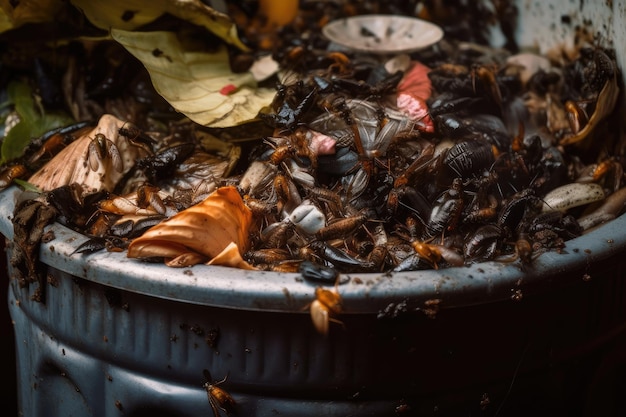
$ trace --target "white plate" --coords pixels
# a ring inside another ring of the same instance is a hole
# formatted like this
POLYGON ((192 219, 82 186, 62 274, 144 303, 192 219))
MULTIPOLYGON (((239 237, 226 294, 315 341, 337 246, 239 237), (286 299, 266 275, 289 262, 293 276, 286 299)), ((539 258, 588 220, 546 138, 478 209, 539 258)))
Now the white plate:
POLYGON ((412 17, 392 15, 360 15, 336 20, 329 23, 322 29, 324 35, 332 42, 353 50, 378 54, 408 53, 431 46, 443 38, 443 31, 439 26, 427 21, 412 17))

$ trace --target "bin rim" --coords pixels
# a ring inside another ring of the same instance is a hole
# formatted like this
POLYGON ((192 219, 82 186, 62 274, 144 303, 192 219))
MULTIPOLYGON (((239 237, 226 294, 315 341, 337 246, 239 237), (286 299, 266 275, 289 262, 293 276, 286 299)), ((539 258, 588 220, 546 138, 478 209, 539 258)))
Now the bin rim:
MULTIPOLYGON (((517 300, 532 292, 545 291, 551 286, 603 277, 589 277, 580 272, 594 264, 626 250, 626 213, 586 234, 567 241, 564 250, 559 253, 552 251, 541 254, 527 268, 521 269, 519 261, 508 263, 494 261, 475 263, 468 266, 429 270, 387 273, 344 273, 338 290, 343 298, 345 312, 349 314, 388 314, 425 309, 435 300, 438 308, 462 307, 511 299, 517 300)), ((87 255, 72 252, 89 238, 55 222, 46 229, 54 233, 55 239, 40 246, 40 261, 49 266, 83 279, 125 291, 192 304, 237 309, 285 312, 305 312, 308 305, 314 300, 316 284, 304 280, 300 274, 263 271, 251 271, 218 266, 198 265, 185 268, 172 268, 161 264, 149 263, 127 257, 125 252, 98 252, 87 255)), ((10 242, 13 237, 12 217, 16 199, 21 191, 16 185, 0 192, 0 231, 10 242)))

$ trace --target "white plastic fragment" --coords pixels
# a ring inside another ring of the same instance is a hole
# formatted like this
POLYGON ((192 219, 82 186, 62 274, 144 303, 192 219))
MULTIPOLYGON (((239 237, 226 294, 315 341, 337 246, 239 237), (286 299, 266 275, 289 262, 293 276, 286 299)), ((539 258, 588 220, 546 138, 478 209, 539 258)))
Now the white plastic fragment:
POLYGON ((325 226, 326 218, 323 212, 319 208, 312 204, 305 202, 294 209, 289 216, 289 220, 300 230, 308 234, 313 234, 325 226))

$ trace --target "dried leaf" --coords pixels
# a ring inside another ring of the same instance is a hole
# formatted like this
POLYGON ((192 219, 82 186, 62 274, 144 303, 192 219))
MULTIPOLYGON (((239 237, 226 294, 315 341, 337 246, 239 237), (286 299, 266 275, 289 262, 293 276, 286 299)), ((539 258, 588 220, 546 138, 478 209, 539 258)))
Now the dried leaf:
POLYGON ((206 263, 209 265, 216 265, 232 267, 241 269, 252 270, 256 270, 256 268, 251 265, 243 259, 237 245, 231 242, 223 251, 208 262, 206 263))
POLYGON ((212 264, 232 266, 242 264, 238 259, 249 247, 249 230, 252 220, 252 214, 243 201, 235 187, 230 186, 219 188, 207 197, 204 201, 181 212, 151 228, 140 237, 130 243, 127 254, 128 258, 143 258, 164 257, 168 266, 187 266, 208 261, 212 264), (233 251, 232 244, 237 250, 235 255, 233 251))
POLYGON ((583 142, 586 138, 590 137, 591 133, 599 123, 611 114, 617 102, 620 90, 617 81, 617 77, 614 76, 606 82, 599 94, 594 111, 588 122, 582 130, 574 135, 566 137, 560 140, 559 145, 564 146, 583 142))
POLYGON ((256 88, 256 82, 250 73, 233 73, 230 68, 228 52, 225 45, 221 45, 213 52, 187 51, 174 32, 131 32, 120 30, 112 30, 112 37, 144 64, 150 74, 155 89, 176 109, 198 124, 215 127, 227 127, 244 123, 256 118, 260 110, 271 103, 275 94, 274 89, 256 88))
POLYGON ((119 135, 119 129, 124 126, 125 122, 111 115, 103 115, 95 128, 71 143, 57 154, 54 158, 32 176, 28 181, 42 190, 47 191, 66 185, 74 183, 82 184, 86 189, 93 191, 104 189, 112 192, 117 184, 134 165, 136 160, 149 155, 143 148, 133 145, 124 137, 119 135), (103 135, 116 146, 122 159, 122 171, 117 171, 113 166, 113 159, 106 157, 101 160, 97 170, 92 170, 88 163, 89 151, 89 145, 94 138, 99 133, 103 135))

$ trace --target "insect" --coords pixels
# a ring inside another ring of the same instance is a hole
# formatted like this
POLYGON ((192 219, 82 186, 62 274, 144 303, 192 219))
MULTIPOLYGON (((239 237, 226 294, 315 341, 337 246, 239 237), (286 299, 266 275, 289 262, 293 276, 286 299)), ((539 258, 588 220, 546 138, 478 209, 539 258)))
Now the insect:
POLYGON ((110 158, 113 169, 118 172, 123 172, 123 161, 119 150, 116 145, 103 134, 101 133, 97 133, 88 145, 88 159, 89 165, 92 171, 97 171, 101 163, 110 158))
POLYGON ((484 141, 475 140, 463 141, 456 144, 448 150, 443 160, 442 174, 452 175, 457 177, 466 178, 482 173, 483 170, 493 165, 495 159, 492 145, 484 141))
POLYGON ((157 183, 159 179, 166 178, 173 174, 177 166, 193 154, 196 146, 192 143, 182 143, 167 148, 155 154, 139 160, 137 166, 146 176, 151 183, 157 183))
POLYGON ((141 147, 149 154, 153 153, 152 149, 155 144, 155 140, 151 137, 135 126, 130 124, 126 128, 126 124, 118 129, 118 133, 128 139, 129 142, 135 146, 141 147))
POLYGON ((6 188, 13 183, 13 180, 25 177, 28 173, 28 169, 24 165, 20 164, 15 164, 5 168, 0 171, 0 191, 6 188))
POLYGON ((450 188, 440 195, 433 206, 430 217, 427 224, 428 231, 433 236, 439 233, 443 233, 454 230, 457 226, 464 207, 462 180, 455 177, 450 188))
POLYGON ((321 334, 325 336, 328 334, 329 324, 331 322, 337 323, 342 325, 344 323, 333 317, 343 312, 342 299, 337 289, 338 280, 333 290, 326 289, 318 286, 315 291, 315 295, 316 299, 310 304, 310 315, 315 329, 321 334))
POLYGON ((228 375, 221 380, 216 382, 212 380, 210 372, 204 368, 203 373, 206 381, 203 385, 207 393, 208 400, 214 415, 214 417, 219 417, 221 414, 220 410, 224 411, 228 415, 235 412, 236 403, 232 396, 224 389, 219 386, 226 381, 228 375))
POLYGON ((486 93, 488 97, 492 99, 498 106, 502 106, 502 94, 496 78, 496 74, 494 69, 487 66, 479 65, 472 66, 471 74, 472 86, 475 92, 477 91, 477 81, 479 81, 486 93))
POLYGON ((354 216, 339 219, 317 231, 314 236, 318 239, 326 241, 349 235, 354 232, 360 227, 368 221, 368 215, 364 213, 361 213, 354 216))
POLYGON ((498 253, 501 240, 504 233, 502 229, 494 224, 487 224, 479 227, 469 236, 464 245, 464 257, 469 261, 480 261, 490 259, 496 256, 498 253))
POLYGON ((275 202, 269 201, 264 200, 251 197, 249 195, 245 195, 244 200, 247 207, 257 216, 275 215, 278 214, 278 207, 275 202))
POLYGON ((290 259, 290 254, 288 250, 277 248, 271 248, 267 249, 260 249, 249 251, 244 254, 244 258, 248 261, 257 264, 275 264, 290 259))
POLYGON ((52 157, 61 149, 77 138, 91 129, 91 122, 87 121, 77 123, 72 125, 54 129, 46 133, 39 138, 33 139, 24 153, 26 155, 30 155, 27 162, 30 167, 43 161, 44 157, 52 157))
POLYGON ((144 216, 147 215, 160 214, 165 215, 168 211, 166 205, 157 192, 149 192, 149 197, 139 197, 145 194, 141 192, 131 193, 123 196, 111 195, 110 198, 104 199, 99 202, 99 207, 102 211, 114 214, 123 215, 131 214, 144 216))
POLYGON ((372 267, 371 263, 357 258, 358 257, 353 256, 344 250, 322 241, 315 240, 308 245, 317 258, 322 259, 335 268, 342 270, 366 270, 372 267))
POLYGON ((136 194, 136 203, 138 208, 143 209, 149 208, 155 211, 160 214, 165 215, 167 210, 167 209, 162 197, 159 194, 160 189, 158 187, 152 186, 148 184, 144 184, 137 189, 136 194))
POLYGON ((72 137, 71 135, 55 134, 47 139, 41 146, 38 150, 31 155, 28 160, 29 164, 33 164, 38 162, 46 156, 51 156, 55 155, 58 151, 67 145, 72 137))
MULTIPOLYGON (((595 105, 594 110, 579 131, 570 136, 566 136, 559 141, 560 145, 565 146, 574 144, 585 143, 587 138, 592 136, 591 133, 603 119, 607 117, 613 110, 617 101, 619 90, 616 74, 615 65, 611 58, 604 51, 596 50, 593 52, 584 52, 583 57, 588 56, 592 60, 583 66, 583 77, 586 78, 581 90, 591 90, 587 93, 595 96, 595 105)), ((571 110, 567 113, 574 118, 580 116, 577 110, 574 114, 571 110)), ((573 120, 575 129, 577 126, 578 120, 573 120)))
POLYGON ((614 157, 612 157, 599 162, 592 173, 592 177, 593 181, 599 182, 603 180, 603 185, 612 192, 616 192, 622 185, 622 180, 624 173, 623 165, 614 157))
POLYGON ((438 245, 430 244, 426 242, 415 241, 411 242, 411 243, 415 251, 419 256, 427 261, 432 265, 434 269, 438 269, 438 264, 442 259, 442 254, 440 250, 438 245))
POLYGON ((299 100, 295 96, 299 95, 293 90, 297 90, 300 85, 289 86, 279 86, 275 101, 281 103, 276 106, 276 113, 261 113, 260 116, 266 123, 276 128, 294 129, 299 126, 304 117, 314 104, 317 91, 316 89, 309 91, 304 97, 299 100), (297 103, 293 104, 291 99, 295 99, 297 103))
POLYGON ((542 251, 535 252, 533 249, 533 244, 530 239, 527 233, 521 232, 513 245, 514 249, 514 253, 510 256, 496 259, 500 262, 506 263, 513 262, 519 259, 521 268, 524 269, 533 263, 531 262, 540 255, 542 251))
POLYGON ((386 259, 388 255, 388 249, 383 245, 376 245, 368 255, 367 259, 375 268, 378 271, 382 270, 385 264, 386 259))
POLYGON ((300 263, 299 267, 299 271, 302 275, 304 279, 324 283, 333 283, 337 281, 339 275, 338 271, 331 267, 327 267, 311 261, 305 260, 300 263))
POLYGON ((279 165, 288 158, 295 156, 295 148, 290 144, 286 145, 283 145, 275 148, 274 152, 270 155, 269 162, 275 165, 279 165))
POLYGON ((295 230, 295 225, 290 222, 284 222, 276 222, 271 224, 261 231, 261 240, 265 248, 284 248, 289 240, 294 236, 295 230))

